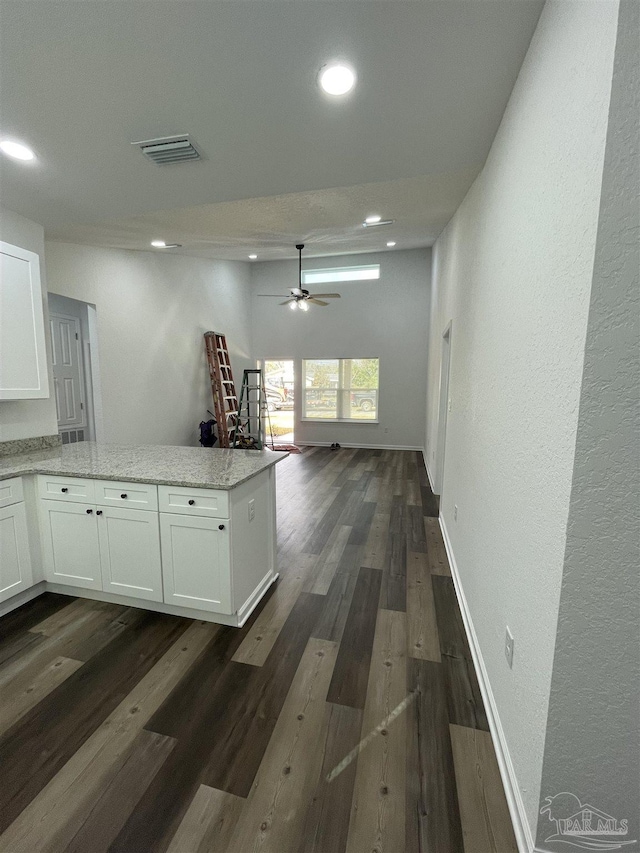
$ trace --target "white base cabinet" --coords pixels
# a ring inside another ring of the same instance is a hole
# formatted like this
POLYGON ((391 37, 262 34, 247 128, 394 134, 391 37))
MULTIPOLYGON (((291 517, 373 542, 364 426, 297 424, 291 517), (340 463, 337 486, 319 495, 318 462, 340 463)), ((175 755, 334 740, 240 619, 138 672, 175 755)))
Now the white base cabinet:
POLYGON ((231 569, 229 539, 229 523, 216 518, 190 516, 161 512, 160 519, 164 592, 164 602, 227 614, 232 614, 231 569))
POLYGON ((162 601, 162 580, 157 512, 95 506, 56 500, 41 500, 42 542, 45 579, 50 582, 89 589, 108 591, 154 601, 162 601))
POLYGON ((133 596, 147 600, 161 602, 163 597, 160 547, 157 512, 116 507, 97 507, 98 526, 102 580, 102 590, 118 594, 133 596))
POLYGON ((38 524, 27 524, 21 478, 4 481, 0 494, 0 603, 34 586, 30 554, 30 543, 40 572, 40 558, 46 589, 92 598, 152 609, 235 626, 242 626, 275 578, 275 473, 270 467, 230 490, 195 488, 109 481, 58 475, 37 475, 38 524), (39 526, 39 540, 28 542, 29 531, 34 535, 39 526))
POLYGON ((33 579, 28 537, 25 505, 23 501, 0 509, 0 603, 29 588, 33 583, 33 579))
POLYGON ((50 500, 41 500, 41 532, 42 551, 45 577, 47 581, 98 590, 102 590, 102 582, 97 518, 94 507, 70 501, 50 500))

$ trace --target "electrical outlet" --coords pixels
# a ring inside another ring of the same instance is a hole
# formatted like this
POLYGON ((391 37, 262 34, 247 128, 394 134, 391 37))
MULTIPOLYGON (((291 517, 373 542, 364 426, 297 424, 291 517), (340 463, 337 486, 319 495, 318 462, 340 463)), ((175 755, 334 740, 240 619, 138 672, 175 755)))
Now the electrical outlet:
POLYGON ((249 522, 253 521, 255 517, 255 499, 251 499, 248 503, 248 516, 249 522))
POLYGON ((458 509, 457 505, 454 505, 454 521, 457 521, 458 517, 458 509))
POLYGON ((514 643, 514 639, 508 626, 506 627, 505 642, 505 655, 509 668, 513 669, 514 643))

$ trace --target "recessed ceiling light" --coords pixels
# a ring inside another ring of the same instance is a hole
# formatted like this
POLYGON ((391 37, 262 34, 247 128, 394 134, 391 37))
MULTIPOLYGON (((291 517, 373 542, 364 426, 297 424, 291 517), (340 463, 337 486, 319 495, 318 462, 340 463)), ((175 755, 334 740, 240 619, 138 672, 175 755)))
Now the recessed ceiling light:
POLYGON ((396 242, 394 241, 390 241, 385 245, 390 248, 396 246, 396 242))
POLYGON ((348 65, 344 63, 334 63, 321 68, 319 75, 319 84, 323 91, 332 96, 341 96, 346 94, 353 89, 356 81, 356 75, 354 70, 348 65))
POLYGON ((0 149, 7 155, 15 159, 23 161, 30 161, 35 159, 35 153, 28 147, 21 143, 7 139, 0 141, 0 149))
POLYGON ((382 217, 379 215, 371 215, 367 217, 366 216, 365 222, 367 225, 376 224, 380 222, 382 217))
POLYGON ((251 254, 247 257, 252 260, 256 260, 258 256, 256 255, 258 254, 251 254))

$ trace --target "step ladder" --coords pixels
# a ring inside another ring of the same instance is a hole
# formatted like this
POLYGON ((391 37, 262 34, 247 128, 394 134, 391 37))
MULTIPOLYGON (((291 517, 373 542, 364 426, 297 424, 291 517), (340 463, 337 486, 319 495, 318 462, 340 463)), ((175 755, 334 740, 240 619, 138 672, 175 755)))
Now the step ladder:
POLYGON ((265 445, 265 428, 268 423, 268 430, 271 437, 271 445, 273 449, 273 439, 270 416, 263 376, 261 369, 244 369, 238 410, 238 428, 234 434, 233 447, 248 449, 263 449, 265 445))
POLYGON ((231 448, 238 429, 238 419, 239 407, 225 335, 213 331, 209 331, 204 334, 205 346, 211 384, 218 435, 218 447, 223 448, 231 448))

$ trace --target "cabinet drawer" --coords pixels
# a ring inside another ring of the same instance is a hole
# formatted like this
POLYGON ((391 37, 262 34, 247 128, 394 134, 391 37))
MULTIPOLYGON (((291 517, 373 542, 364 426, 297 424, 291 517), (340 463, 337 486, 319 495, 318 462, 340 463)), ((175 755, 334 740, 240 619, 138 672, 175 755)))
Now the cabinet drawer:
POLYGON ((40 497, 46 499, 85 503, 95 503, 94 480, 71 477, 40 475, 38 479, 38 489, 40 497))
POLYGON ((23 493, 22 478, 18 477, 0 481, 0 508, 19 502, 23 500, 23 493))
POLYGON ((124 508, 133 509, 158 510, 158 495, 156 486, 152 485, 128 482, 109 481, 95 480, 95 504, 103 506, 120 506, 124 508))
POLYGON ((195 489, 166 486, 158 486, 159 507, 161 512, 167 512, 204 517, 223 518, 229 518, 229 499, 228 492, 223 490, 195 489))

